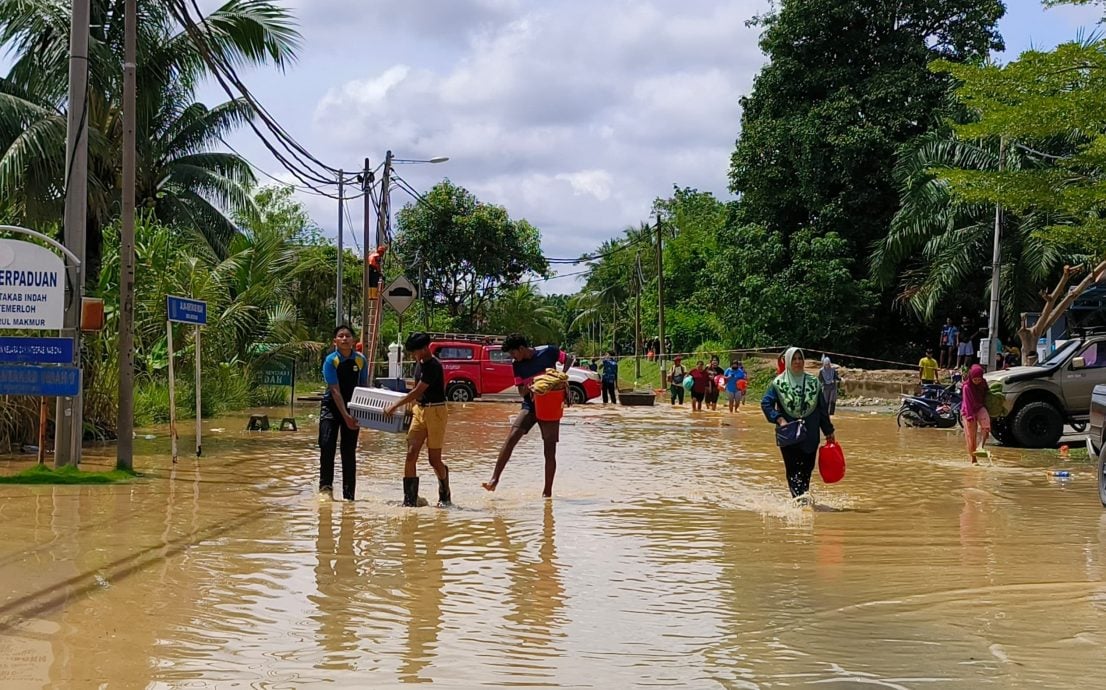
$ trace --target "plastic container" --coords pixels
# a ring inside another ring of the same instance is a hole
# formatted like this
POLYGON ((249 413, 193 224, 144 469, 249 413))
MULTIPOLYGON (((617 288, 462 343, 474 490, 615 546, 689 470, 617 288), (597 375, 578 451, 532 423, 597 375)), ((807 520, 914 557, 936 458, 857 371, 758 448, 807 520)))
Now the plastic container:
POLYGON ((380 388, 371 388, 359 387, 354 389, 353 395, 348 405, 349 412, 359 423, 362 427, 392 433, 403 433, 409 429, 412 421, 412 414, 408 409, 391 416, 384 415, 384 409, 404 398, 404 394, 380 388))
POLYGON ((746 392, 748 385, 747 379, 739 379, 737 382, 737 388, 742 392, 746 392))
POLYGON ((540 421, 559 421, 563 418, 564 404, 564 390, 554 390, 545 394, 533 395, 535 416, 540 421))
POLYGON ((845 458, 840 445, 828 442, 819 449, 818 460, 818 469, 823 481, 828 485, 839 481, 845 476, 846 468, 845 458))

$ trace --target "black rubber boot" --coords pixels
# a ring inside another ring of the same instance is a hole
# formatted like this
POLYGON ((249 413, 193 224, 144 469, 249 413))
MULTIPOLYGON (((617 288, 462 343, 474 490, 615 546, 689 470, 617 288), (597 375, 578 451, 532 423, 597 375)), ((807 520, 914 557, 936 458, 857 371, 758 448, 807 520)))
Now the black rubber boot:
POLYGON ((439 494, 439 506, 444 506, 451 505, 451 493, 449 483, 449 471, 447 466, 446 471, 446 478, 438 480, 439 494))
POLYGON ((404 499, 403 504, 406 507, 417 507, 418 501, 419 477, 404 477, 403 482, 404 499))

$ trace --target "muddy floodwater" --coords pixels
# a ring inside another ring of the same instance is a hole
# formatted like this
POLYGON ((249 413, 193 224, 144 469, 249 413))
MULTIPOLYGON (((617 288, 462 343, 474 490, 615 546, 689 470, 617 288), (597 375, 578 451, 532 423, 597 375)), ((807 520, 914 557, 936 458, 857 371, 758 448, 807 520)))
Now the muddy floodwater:
MULTIPOLYGON (((514 407, 500 403, 452 407, 445 457, 452 470, 454 509, 401 509, 402 437, 363 431, 357 502, 319 499, 314 425, 302 415, 300 433, 244 433, 242 417, 206 421, 205 457, 169 464, 165 435, 138 442, 140 481, 116 486, 0 487, 0 688, 266 687, 299 688, 324 683, 340 687, 379 688, 430 682, 444 687, 699 688, 862 687, 1105 687, 1100 670, 1106 636, 1106 520, 1088 463, 1063 463, 1055 452, 996 450, 993 466, 969 467, 958 432, 898 429, 892 417, 845 411, 836 420, 849 465, 846 480, 829 488, 814 480, 819 507, 811 513, 791 506, 770 427, 758 412, 689 414, 688 409, 575 407, 566 414, 554 500, 541 501, 541 444, 536 431, 521 444, 495 495, 482 491, 514 407), (1068 468, 1074 477, 1058 481, 1045 470, 1068 468)), ((91 452, 86 470, 108 465, 109 448, 91 452)), ((431 470, 422 463, 422 496, 436 496, 431 470)), ((20 469, 27 459, 0 461, 0 472, 20 469)))

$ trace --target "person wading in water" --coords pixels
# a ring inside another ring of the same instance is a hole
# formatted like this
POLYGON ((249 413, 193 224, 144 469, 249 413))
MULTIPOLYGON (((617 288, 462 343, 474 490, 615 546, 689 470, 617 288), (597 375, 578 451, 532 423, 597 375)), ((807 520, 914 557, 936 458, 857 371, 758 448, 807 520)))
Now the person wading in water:
POLYGON ((786 477, 791 495, 805 504, 811 504, 808 495, 811 475, 814 470, 819 443, 819 431, 823 432, 829 442, 835 442, 835 430, 829 415, 818 378, 805 373, 805 360, 801 350, 791 346, 784 355, 785 370, 775 378, 762 399, 761 406, 766 419, 781 428, 777 431, 777 440, 785 466, 786 477))
POLYGON ((404 506, 414 507, 418 505, 419 479, 416 466, 423 444, 427 446, 429 463, 437 476, 439 484, 439 506, 451 505, 451 495, 449 483, 449 470, 442 460, 442 456, 447 420, 444 371, 440 361, 430 353, 431 336, 417 331, 406 339, 405 350, 413 356, 417 363, 414 374, 415 386, 406 396, 386 409, 383 414, 390 416, 413 401, 418 401, 407 437, 407 449, 403 480, 404 506))
MULTIPOLYGON (((496 491, 502 473, 510 459, 516 445, 535 425, 539 426, 542 435, 545 461, 545 480, 542 494, 543 498, 550 498, 556 470, 556 451, 559 440, 560 422, 538 420, 530 387, 536 377, 560 363, 566 374, 572 365, 574 359, 554 345, 548 345, 536 348, 531 347, 526 337, 519 334, 511 334, 505 340, 501 348, 512 357, 514 378, 519 393, 522 397, 521 411, 515 417, 508 435, 500 451, 491 479, 481 485, 488 491, 496 491)), ((564 392, 566 405, 571 403, 570 390, 566 387, 564 392)))
POLYGON ((350 414, 347 407, 356 386, 368 386, 367 361, 363 355, 354 351, 355 336, 351 327, 342 324, 335 329, 333 339, 335 350, 324 359, 322 370, 324 380, 328 386, 321 404, 318 442, 320 450, 320 471, 319 492, 332 495, 335 454, 340 440, 343 486, 343 499, 353 501, 356 485, 356 449, 360 424, 350 414))

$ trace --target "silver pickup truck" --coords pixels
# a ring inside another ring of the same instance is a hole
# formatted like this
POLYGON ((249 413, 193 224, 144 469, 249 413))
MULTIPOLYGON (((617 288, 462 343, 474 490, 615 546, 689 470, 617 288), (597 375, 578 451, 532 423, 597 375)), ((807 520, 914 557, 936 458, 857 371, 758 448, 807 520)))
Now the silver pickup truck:
POLYGON ((1106 333, 1064 340, 1051 355, 1037 365, 1016 367, 986 374, 985 379, 994 388, 1000 383, 1004 400, 1004 414, 994 419, 992 433, 1002 444, 1033 448, 1055 448, 1059 442, 1066 423, 1082 433, 1087 423, 1092 391, 1098 384, 1106 384, 1106 333))
POLYGON ((1097 459, 1097 479, 1100 501, 1106 507, 1106 435, 1106 384, 1094 386, 1090 407, 1090 413, 1086 443, 1089 456, 1092 460, 1097 459))

